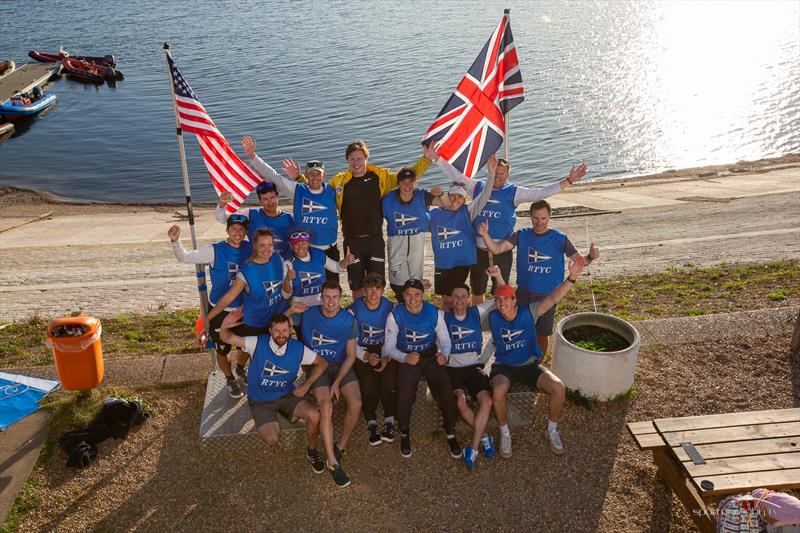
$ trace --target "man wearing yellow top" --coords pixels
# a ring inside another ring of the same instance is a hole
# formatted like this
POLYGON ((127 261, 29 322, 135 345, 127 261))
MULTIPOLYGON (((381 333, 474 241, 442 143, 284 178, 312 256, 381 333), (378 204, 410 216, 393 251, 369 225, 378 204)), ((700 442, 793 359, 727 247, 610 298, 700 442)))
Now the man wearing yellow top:
MULTIPOLYGON (((336 199, 339 210, 345 249, 349 248, 358 261, 348 266, 348 280, 355 301, 364 295, 363 281, 367 272, 376 272, 385 278, 385 245, 383 235, 383 219, 381 199, 398 186, 397 174, 386 168, 377 167, 368 163, 369 151, 367 144, 361 140, 356 140, 348 145, 345 153, 348 164, 348 170, 338 173, 327 183, 336 190, 336 199)), ((421 176, 428 168, 435 153, 426 147, 422 155, 413 166, 417 177, 421 176)))

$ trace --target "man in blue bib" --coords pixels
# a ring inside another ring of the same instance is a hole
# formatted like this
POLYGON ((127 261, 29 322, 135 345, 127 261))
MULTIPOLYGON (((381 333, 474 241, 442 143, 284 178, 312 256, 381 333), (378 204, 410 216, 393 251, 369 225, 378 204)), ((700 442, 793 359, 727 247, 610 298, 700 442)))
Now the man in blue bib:
MULTIPOLYGON (((562 232, 548 227, 552 208, 548 202, 542 200, 532 204, 530 208, 532 227, 521 229, 505 237, 504 241, 495 241, 491 236, 491 224, 486 221, 479 226, 478 232, 483 238, 487 249, 494 254, 502 254, 517 247, 517 298, 521 304, 540 301, 552 292, 565 278, 564 257, 574 260, 581 255, 566 235, 562 232)), ((538 319, 536 326, 538 344, 544 354, 548 351, 549 337, 552 333, 556 308, 555 304, 538 319)), ((599 256, 599 249, 591 242, 589 252, 585 257, 588 264, 599 256)))
MULTIPOLYGON (((223 340, 253 354, 248 373, 248 404, 259 436, 269 446, 278 446, 280 431, 278 413, 289 419, 296 416, 305 420, 308 442, 307 456, 315 473, 324 473, 325 465, 315 448, 319 433, 320 421, 320 412, 303 398, 308 391, 308 384, 295 388, 295 382, 302 365, 314 365, 309 381, 322 375, 328 366, 327 361, 299 342, 290 338, 290 321, 286 315, 279 314, 272 317, 268 335, 264 334, 242 337, 230 331, 241 323, 242 311, 236 310, 227 315, 221 324, 220 335, 223 340)), ((338 486, 347 486, 350 482, 337 463, 333 477, 338 486)))
POLYGON ((368 273, 364 281, 365 293, 364 297, 358 299, 347 309, 355 316, 358 329, 357 359, 354 368, 359 380, 362 397, 362 413, 367 423, 369 445, 376 446, 384 442, 392 443, 395 437, 395 419, 397 404, 396 376, 398 363, 382 352, 385 338, 385 326, 387 318, 393 308, 393 303, 383 296, 385 282, 382 275, 375 273, 368 273), (381 403, 384 417, 382 429, 379 433, 376 412, 376 408, 381 403))
POLYGON ((328 367, 322 375, 315 379, 307 372, 309 386, 314 395, 320 410, 321 417, 320 428, 327 449, 330 440, 333 454, 328 456, 329 464, 341 460, 358 419, 361 409, 361 394, 357 378, 352 368, 356 358, 356 341, 358 333, 353 315, 341 308, 341 289, 338 283, 328 280, 322 287, 322 304, 308 309, 300 315, 303 342, 328 362, 328 367), (347 403, 347 409, 345 414, 340 438, 334 444, 332 419, 333 401, 339 401, 341 395, 347 403))
MULTIPOLYGON (((263 181, 256 186, 256 191, 261 208, 250 208, 240 214, 248 218, 249 222, 247 236, 251 243, 256 230, 263 227, 272 230, 275 250, 283 257, 287 259, 290 255, 288 236, 294 224, 292 215, 281 210, 279 206, 279 196, 276 184, 270 181, 263 181)), ((225 207, 232 199, 232 195, 229 191, 225 191, 220 196, 215 212, 215 217, 218 222, 225 223, 227 212, 225 207)))
MULTIPOLYGON (((254 169, 266 180, 274 182, 280 193, 293 200, 293 230, 304 229, 308 230, 311 236, 311 247, 324 251, 327 256, 336 262, 340 261, 340 254, 337 244, 339 225, 339 218, 336 201, 336 190, 328 184, 323 183, 326 173, 323 162, 318 160, 309 161, 306 166, 305 175, 301 177, 299 165, 289 158, 283 161, 283 169, 289 178, 279 174, 255 153, 256 141, 248 136, 244 136, 240 142, 254 169)), ((327 280, 339 281, 339 273, 326 271, 327 280)))
MULTIPOLYGON (((173 251, 179 262, 192 264, 208 264, 210 268, 210 278, 211 286, 208 309, 212 308, 225 294, 233 284, 243 264, 252 255, 252 245, 244 240, 248 226, 248 219, 240 214, 234 214, 227 218, 226 231, 229 236, 226 240, 203 246, 196 250, 186 251, 180 242, 180 229, 176 224, 169 228, 168 237, 172 243, 173 251)), ((241 398, 243 393, 239 384, 233 374, 228 355, 231 349, 231 345, 220 340, 218 331, 223 319, 229 312, 242 306, 241 296, 232 302, 210 322, 209 335, 215 346, 217 364, 226 377, 226 388, 229 395, 234 398, 241 398)), ((237 361, 242 368, 248 359, 241 350, 237 350, 237 361)))
MULTIPOLYGON (((480 213, 481 217, 489 221, 489 236, 495 240, 501 240, 513 233, 516 223, 516 208, 524 203, 542 200, 564 190, 584 177, 589 169, 585 163, 571 168, 568 177, 542 188, 530 188, 508 183, 511 167, 506 159, 498 158, 491 197, 485 207, 480 213)), ((483 301, 488 281, 486 272, 489 262, 488 251, 483 239, 479 237, 477 241, 477 261, 470 273, 470 282, 473 293, 473 303, 476 304, 483 301)), ((489 180, 474 180, 465 176, 444 160, 440 165, 451 179, 462 181, 471 196, 480 195, 489 180)), ((512 263, 512 250, 493 255, 493 264, 499 266, 504 279, 509 280, 512 263)), ((497 285, 493 279, 492 294, 497 285)))
POLYGON ((455 426, 457 419, 456 402, 447 372, 444 366, 450 353, 451 343, 442 311, 423 300, 424 286, 420 280, 410 279, 404 286, 404 303, 396 305, 386 320, 384 352, 398 362, 398 423, 401 435, 400 452, 403 457, 410 457, 412 453, 410 430, 411 410, 417 394, 417 388, 423 374, 442 415, 449 449, 453 458, 462 458, 462 449, 455 436, 455 426))
POLYGON ((507 422, 507 394, 512 383, 520 382, 550 395, 548 425, 545 436, 552 451, 557 454, 562 454, 564 450, 557 428, 557 424, 565 399, 565 388, 561 380, 540 363, 543 353, 538 344, 534 326, 537 319, 560 301, 569 292, 586 265, 586 259, 579 254, 569 263, 569 276, 542 300, 518 307, 515 290, 510 285, 502 285, 497 288, 494 299, 497 309, 489 313, 488 322, 495 348, 495 359, 491 369, 492 398, 496 417, 500 426, 501 440, 500 448, 501 456, 511 458, 511 437, 507 422))

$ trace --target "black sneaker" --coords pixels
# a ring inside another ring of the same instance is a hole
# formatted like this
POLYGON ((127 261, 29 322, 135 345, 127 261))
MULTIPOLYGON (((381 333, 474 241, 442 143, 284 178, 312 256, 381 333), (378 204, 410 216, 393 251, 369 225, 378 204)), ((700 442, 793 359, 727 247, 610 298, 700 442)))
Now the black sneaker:
POLYGON ((376 446, 381 444, 382 440, 378 430, 377 424, 369 424, 368 427, 368 441, 371 446, 376 446))
POLYGON ((325 470, 325 464, 316 449, 307 448, 307 457, 312 466, 312 470, 317 474, 322 474, 325 470))
POLYGON ((460 445, 455 437, 448 437, 447 440, 450 450, 452 457, 457 459, 462 457, 462 449, 460 445))
POLYGON ((243 368, 241 372, 239 371, 238 366, 236 372, 238 378, 241 382, 243 384, 246 386, 248 385, 247 376, 247 369, 243 368))
POLYGON ((233 377, 226 380, 226 388, 228 393, 230 397, 238 399, 243 397, 244 395, 241 388, 239 384, 233 377))
POLYGON ((412 449, 410 435, 409 433, 403 434, 401 431, 400 438, 400 450, 401 456, 406 458, 411 457, 412 453, 412 449))
POLYGON ((382 441, 390 443, 394 441, 395 437, 395 433, 394 424, 390 422, 385 422, 380 436, 382 441))
POLYGON ((337 462, 341 460, 344 455, 346 455, 346 451, 340 447, 338 443, 334 443, 334 455, 336 459, 337 462))
POLYGON ((345 473, 339 464, 329 467, 330 472, 333 479, 337 486, 337 487, 342 488, 347 487, 351 482, 349 478, 345 473))

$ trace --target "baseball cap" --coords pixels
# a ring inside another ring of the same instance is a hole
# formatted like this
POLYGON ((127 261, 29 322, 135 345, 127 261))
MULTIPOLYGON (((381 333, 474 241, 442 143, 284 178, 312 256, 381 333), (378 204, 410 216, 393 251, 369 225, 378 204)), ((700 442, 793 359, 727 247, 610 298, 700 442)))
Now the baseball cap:
POLYGON ((320 169, 318 170, 324 171, 324 165, 323 161, 319 160, 311 160, 306 163, 306 172, 313 170, 320 169))
POLYGON ((465 198, 467 197, 467 192, 465 188, 461 185, 457 183, 453 183, 449 188, 448 190, 448 194, 456 194, 460 195, 465 198))
POLYGON ((513 287, 509 285, 501 285, 496 288, 495 292, 495 296, 512 297, 516 297, 515 291, 513 287))
POLYGON ((226 227, 230 227, 233 224, 240 224, 246 228, 249 226, 249 222, 248 218, 244 215, 238 213, 234 213, 227 218, 227 222, 226 227))
POLYGON ((424 291, 424 287, 422 283, 419 279, 418 279, 413 278, 406 281, 403 287, 403 291, 404 290, 411 288, 417 289, 423 291, 424 291))
POLYGON ((397 178, 398 182, 404 180, 409 179, 416 180, 416 175, 415 171, 411 168, 407 167, 404 167, 399 170, 397 174, 397 178))

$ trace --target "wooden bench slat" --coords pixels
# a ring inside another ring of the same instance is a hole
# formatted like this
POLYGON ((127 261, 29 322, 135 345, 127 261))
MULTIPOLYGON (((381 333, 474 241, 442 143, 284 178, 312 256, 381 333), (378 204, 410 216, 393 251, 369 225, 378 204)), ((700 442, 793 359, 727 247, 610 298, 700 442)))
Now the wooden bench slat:
POLYGON ((750 456, 746 458, 740 457, 727 459, 711 460, 699 466, 690 461, 684 463, 684 467, 692 477, 710 476, 728 474, 751 473, 785 469, 800 468, 800 451, 789 453, 750 456))
POLYGON ((629 431, 633 436, 643 434, 654 433, 658 433, 652 421, 645 421, 643 422, 636 422, 628 423, 627 427, 629 431))
POLYGON ((751 491, 756 488, 765 487, 775 490, 800 488, 800 467, 791 469, 777 470, 764 472, 735 474, 730 474, 693 478, 702 496, 751 491), (703 480, 714 482, 713 490, 703 490, 700 486, 703 480))
POLYGON ((646 450, 657 448, 666 447, 664 442, 660 435, 656 433, 652 434, 633 435, 633 437, 639 449, 646 450))
MULTIPOLYGON (((779 453, 794 452, 800 450, 800 437, 786 437, 784 438, 766 439, 747 441, 700 445, 696 447, 701 456, 706 460, 741 457, 779 453)), ((682 448, 676 447, 673 449, 678 459, 683 462, 692 461, 682 448)))
POLYGON ((710 429, 704 429, 663 433, 664 439, 672 447, 678 446, 684 442, 690 442, 696 446, 700 444, 709 444, 769 438, 790 437, 800 436, 800 423, 790 422, 783 423, 764 424, 749 426, 739 426, 710 429))
POLYGON ((800 408, 754 411, 713 415, 706 415, 677 418, 657 419, 653 421, 662 432, 682 431, 700 429, 768 423, 793 422, 800 423, 800 408))

